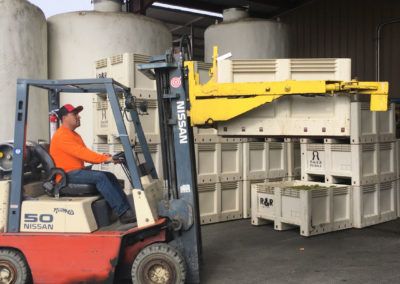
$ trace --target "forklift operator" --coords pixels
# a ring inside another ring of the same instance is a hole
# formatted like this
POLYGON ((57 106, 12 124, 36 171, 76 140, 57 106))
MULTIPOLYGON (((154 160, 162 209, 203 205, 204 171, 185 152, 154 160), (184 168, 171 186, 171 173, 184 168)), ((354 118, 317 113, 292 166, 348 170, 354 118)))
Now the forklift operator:
MULTIPOLYGON (((115 211, 118 215, 121 223, 131 223, 136 222, 135 216, 129 205, 127 198, 115 175, 109 172, 90 170, 85 169, 84 162, 96 164, 104 162, 114 162, 110 154, 101 154, 94 152, 87 148, 79 134, 75 132, 75 129, 80 126, 80 117, 79 113, 83 110, 83 106, 74 107, 70 104, 66 104, 59 109, 56 113, 58 117, 61 121, 61 125, 54 134, 51 140, 50 149, 50 153, 55 163, 56 167, 64 170, 67 174, 67 179, 69 183, 84 184, 95 184, 98 190, 108 203, 115 211)), ((62 177, 58 177, 58 181, 62 177)))

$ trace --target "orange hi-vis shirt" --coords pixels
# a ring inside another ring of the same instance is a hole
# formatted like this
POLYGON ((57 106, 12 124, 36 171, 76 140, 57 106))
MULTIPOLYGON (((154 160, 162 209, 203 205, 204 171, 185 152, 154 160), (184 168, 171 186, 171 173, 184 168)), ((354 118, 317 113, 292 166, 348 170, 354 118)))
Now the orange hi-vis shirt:
MULTIPOLYGON (((61 168, 67 173, 73 170, 81 169, 85 169, 84 162, 87 162, 96 164, 101 163, 107 160, 107 156, 94 152, 87 148, 79 134, 61 125, 54 134, 51 140, 50 147, 50 154, 54 161, 57 168, 61 168)), ((57 181, 61 178, 58 176, 57 181)))

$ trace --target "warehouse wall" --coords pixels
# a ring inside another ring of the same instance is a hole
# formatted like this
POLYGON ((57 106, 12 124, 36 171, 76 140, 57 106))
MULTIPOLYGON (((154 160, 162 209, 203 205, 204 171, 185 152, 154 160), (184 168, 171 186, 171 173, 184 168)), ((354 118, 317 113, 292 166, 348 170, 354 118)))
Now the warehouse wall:
MULTIPOLYGON (((376 30, 378 25, 391 19, 400 18, 400 1, 396 0, 316 0, 280 16, 281 21, 289 24, 291 37, 290 56, 296 58, 307 57, 311 58, 322 57, 347 57, 352 59, 352 77, 362 81, 375 80, 375 66, 376 30)), ((381 58, 380 77, 381 81, 390 81, 390 97, 400 98, 400 22, 384 27, 381 34, 381 58)))

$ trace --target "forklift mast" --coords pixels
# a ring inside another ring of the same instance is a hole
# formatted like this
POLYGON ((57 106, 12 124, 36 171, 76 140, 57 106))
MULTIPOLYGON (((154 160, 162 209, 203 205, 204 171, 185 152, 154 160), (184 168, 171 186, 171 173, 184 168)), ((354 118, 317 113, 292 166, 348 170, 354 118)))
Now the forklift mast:
POLYGON ((198 203, 197 184, 195 165, 193 132, 188 114, 190 107, 187 80, 187 69, 184 65, 185 53, 173 54, 168 50, 165 55, 150 58, 150 64, 139 65, 138 69, 151 79, 156 79, 160 126, 164 182, 169 190, 168 202, 159 205, 158 210, 160 216, 166 216, 178 222, 179 226, 183 227, 183 233, 174 238, 174 245, 181 251, 185 258, 188 267, 187 276, 188 283, 199 283, 199 259, 201 255, 201 240, 198 203))

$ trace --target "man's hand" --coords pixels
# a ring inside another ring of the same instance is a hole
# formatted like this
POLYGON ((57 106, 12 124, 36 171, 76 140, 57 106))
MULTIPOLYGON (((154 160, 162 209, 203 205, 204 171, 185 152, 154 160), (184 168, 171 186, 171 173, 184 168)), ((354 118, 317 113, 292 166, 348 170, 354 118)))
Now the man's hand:
POLYGON ((113 162, 115 164, 116 163, 115 160, 114 161, 112 155, 108 153, 104 153, 103 155, 107 156, 107 160, 103 163, 109 163, 113 162))
POLYGON ((108 157, 106 161, 105 162, 105 163, 109 163, 111 162, 115 164, 118 164, 122 162, 121 160, 117 158, 118 159, 114 159, 112 155, 108 153, 104 153, 104 155, 106 155, 108 157))

